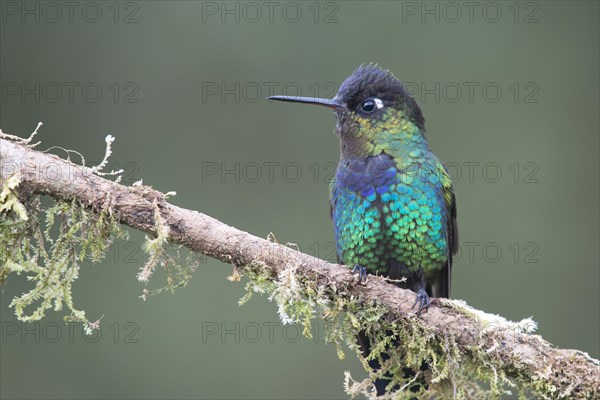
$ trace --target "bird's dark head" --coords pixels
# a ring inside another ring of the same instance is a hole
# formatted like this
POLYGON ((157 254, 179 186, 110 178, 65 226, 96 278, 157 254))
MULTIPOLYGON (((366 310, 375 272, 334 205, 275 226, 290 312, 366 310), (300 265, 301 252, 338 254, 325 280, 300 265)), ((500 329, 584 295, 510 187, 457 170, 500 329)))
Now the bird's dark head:
POLYGON ((384 120, 384 116, 402 118, 409 120, 421 129, 424 129, 424 119, 419 106, 400 80, 395 77, 389 70, 384 70, 375 64, 369 63, 360 66, 343 82, 334 98, 346 106, 337 110, 339 118, 345 116, 350 119, 364 119, 373 121, 376 126, 378 121, 384 120))
POLYGON ((370 63, 359 66, 342 84, 333 99, 324 99, 305 97, 279 96, 273 96, 269 99, 284 101, 305 103, 325 106, 333 109, 337 118, 336 133, 341 136, 343 150, 347 149, 353 153, 371 153, 370 149, 378 147, 379 142, 406 134, 412 137, 415 134, 421 135, 424 131, 424 118, 418 105, 412 96, 405 87, 390 71, 381 68, 376 64, 370 63))

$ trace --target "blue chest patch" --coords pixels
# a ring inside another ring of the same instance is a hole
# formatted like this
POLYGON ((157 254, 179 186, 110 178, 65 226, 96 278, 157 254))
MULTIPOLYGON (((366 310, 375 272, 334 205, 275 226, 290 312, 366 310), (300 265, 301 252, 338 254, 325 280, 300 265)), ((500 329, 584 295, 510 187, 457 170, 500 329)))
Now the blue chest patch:
POLYGON ((396 179, 397 174, 396 163, 389 155, 383 153, 374 157, 370 157, 365 160, 354 160, 345 162, 345 165, 340 165, 337 171, 336 180, 341 186, 345 187, 354 192, 358 192, 364 197, 368 197, 376 192, 380 194, 386 192, 396 179))

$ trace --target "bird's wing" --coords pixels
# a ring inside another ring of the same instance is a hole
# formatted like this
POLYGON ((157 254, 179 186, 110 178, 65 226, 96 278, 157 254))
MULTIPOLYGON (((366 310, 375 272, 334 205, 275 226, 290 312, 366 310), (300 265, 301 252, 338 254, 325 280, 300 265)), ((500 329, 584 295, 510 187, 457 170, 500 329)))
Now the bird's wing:
POLYGON ((445 167, 441 161, 438 161, 438 171, 441 178, 442 190, 446 207, 447 225, 448 260, 443 272, 441 288, 441 296, 448 297, 450 292, 452 261, 453 261, 452 256, 457 253, 459 244, 457 220, 456 199, 452 184, 452 181, 445 167))
POLYGON ((441 178, 442 187, 446 208, 448 232, 448 245, 450 252, 449 256, 457 253, 459 243, 458 240, 458 231, 456 219, 457 214, 456 207, 456 201, 451 179, 444 165, 440 162, 438 162, 439 175, 441 178))

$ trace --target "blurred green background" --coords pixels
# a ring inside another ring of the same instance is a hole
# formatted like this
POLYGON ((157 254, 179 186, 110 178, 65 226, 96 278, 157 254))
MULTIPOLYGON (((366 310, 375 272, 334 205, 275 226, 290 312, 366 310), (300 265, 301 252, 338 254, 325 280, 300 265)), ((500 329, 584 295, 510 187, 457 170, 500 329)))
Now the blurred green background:
MULTIPOLYGON (((539 323, 539 334, 557 346, 580 349, 600 357, 599 279, 599 7, 597 1, 475 2, 471 9, 462 3, 422 2, 195 2, 191 1, 79 2, 1 2, 1 129, 12 134, 28 135, 43 120, 39 136, 43 149, 55 145, 80 151, 90 164, 103 158, 105 134, 116 136, 111 166, 125 169, 124 182, 130 184, 139 179, 161 191, 176 191, 175 204, 203 212, 263 238, 273 231, 280 243, 295 242, 306 252, 333 260, 333 236, 328 213, 328 183, 339 154, 332 113, 324 109, 273 103, 263 99, 272 94, 331 96, 346 76, 362 62, 376 61, 408 83, 424 111, 430 146, 448 165, 456 184, 462 252, 454 268, 452 295, 478 308, 517 320, 531 316, 539 323)), ((226 281, 232 267, 210 259, 201 264, 188 288, 142 301, 136 274, 146 258, 140 246, 144 236, 132 231, 131 240, 116 243, 102 263, 83 267, 75 289, 75 302, 93 320, 103 315, 101 335, 85 339, 79 327, 65 328, 60 313, 50 312, 37 326, 17 323, 9 300, 30 288, 24 277, 11 277, 1 293, 0 394, 2 398, 224 398, 343 398, 343 372, 348 369, 356 379, 366 376, 353 353, 339 361, 334 346, 324 344, 321 335, 312 340, 297 337, 299 329, 280 325, 275 305, 258 296, 242 307, 237 306, 244 284, 226 281)), ((157 274, 148 287, 162 287, 162 276, 157 274)))

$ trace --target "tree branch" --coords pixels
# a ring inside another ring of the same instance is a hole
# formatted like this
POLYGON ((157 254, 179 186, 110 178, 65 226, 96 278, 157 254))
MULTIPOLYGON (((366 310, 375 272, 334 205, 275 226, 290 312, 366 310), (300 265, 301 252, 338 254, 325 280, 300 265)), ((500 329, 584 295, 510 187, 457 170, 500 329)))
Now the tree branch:
POLYGON ((199 212, 178 207, 167 202, 164 195, 146 186, 125 186, 99 176, 90 168, 77 165, 53 155, 37 151, 25 144, 7 140, 9 136, 0 132, 0 181, 4 182, 17 175, 19 197, 45 194, 60 200, 76 200, 93 211, 108 210, 123 224, 153 235, 158 235, 156 213, 159 213, 167 240, 235 266, 261 265, 275 277, 292 264, 297 267, 297 273, 306 279, 333 289, 337 296, 373 301, 385 307, 385 317, 393 321, 401 320, 409 324, 422 324, 441 342, 451 337, 457 345, 462 360, 468 358, 476 365, 502 373, 521 387, 547 398, 572 397, 600 398, 600 364, 583 352, 556 348, 539 336, 530 334, 532 320, 519 324, 476 310, 459 301, 439 299, 418 319, 411 308, 416 295, 387 282, 383 278, 370 276, 366 286, 358 285, 347 267, 329 263, 302 253, 292 248, 268 241, 232 227, 199 212))

